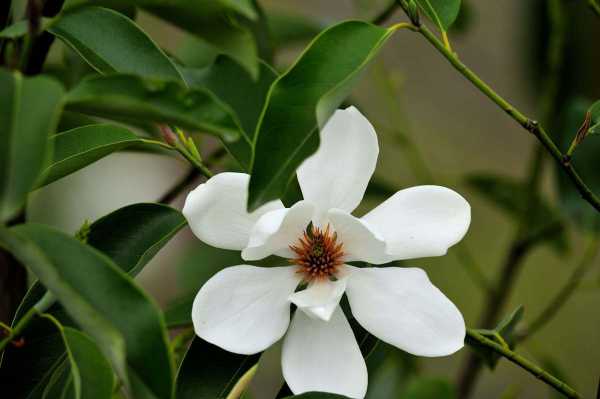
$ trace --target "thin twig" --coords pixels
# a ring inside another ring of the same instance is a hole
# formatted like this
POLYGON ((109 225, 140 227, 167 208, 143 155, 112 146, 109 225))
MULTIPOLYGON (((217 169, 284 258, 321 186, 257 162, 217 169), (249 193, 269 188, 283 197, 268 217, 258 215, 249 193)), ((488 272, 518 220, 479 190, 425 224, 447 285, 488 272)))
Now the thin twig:
POLYGON ((596 210, 600 212, 600 199, 586 184, 579 175, 573 166, 550 137, 544 128, 537 121, 526 116, 496 92, 476 74, 464 64, 460 60, 454 52, 448 50, 444 44, 423 24, 411 29, 422 34, 447 60, 452 66, 484 94, 524 128, 535 136, 540 142, 549 154, 557 161, 562 169, 567 175, 580 194, 582 198, 593 206, 596 210))
MULTIPOLYGON (((509 297, 525 258, 530 249, 534 248, 536 244, 558 233, 564 227, 560 221, 548 224, 543 228, 530 233, 536 211, 537 204, 535 199, 538 192, 544 164, 544 154, 543 147, 535 146, 529 170, 527 182, 529 193, 522 217, 505 260, 497 285, 484 308, 480 323, 484 327, 492 327, 498 320, 500 313, 509 297)), ((545 122, 550 122, 557 106, 561 72, 564 56, 564 48, 566 29, 560 0, 548 0, 548 14, 551 26, 551 33, 547 53, 548 74, 544 82, 544 91, 541 98, 541 112, 545 122)), ((483 366, 482 360, 472 353, 467 357, 459 375, 458 390, 461 397, 468 398, 483 366)), ((496 97, 510 107, 510 105, 498 96, 496 97)))
POLYGON ((558 312, 567 302, 581 282, 584 277, 590 269, 600 249, 600 239, 594 237, 588 246, 577 268, 572 273, 568 280, 562 288, 546 306, 542 311, 517 337, 518 341, 523 341, 535 333, 551 321, 558 312))
POLYGON ((468 329, 467 334, 470 338, 476 341, 480 344, 492 350, 498 354, 524 369, 537 378, 541 380, 562 394, 569 398, 581 398, 581 396, 571 387, 565 383, 524 357, 511 350, 484 336, 472 329, 468 329))

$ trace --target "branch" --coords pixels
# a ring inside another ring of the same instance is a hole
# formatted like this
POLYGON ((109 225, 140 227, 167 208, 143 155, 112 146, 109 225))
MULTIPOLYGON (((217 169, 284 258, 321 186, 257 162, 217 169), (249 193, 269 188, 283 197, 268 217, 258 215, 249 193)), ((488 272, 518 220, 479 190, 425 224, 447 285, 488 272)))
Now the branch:
POLYGON ((558 312, 573 294, 583 278, 594 264, 593 262, 597 255, 600 249, 600 240, 595 237, 587 248, 579 265, 572 273, 568 280, 562 288, 536 318, 517 337, 518 341, 523 341, 546 325, 558 312))
POLYGON ((447 49, 444 45, 425 25, 422 24, 414 29, 423 35, 447 60, 451 65, 485 95, 496 104, 525 129, 534 135, 541 143, 550 155, 556 160, 572 182, 584 200, 591 204, 596 210, 600 212, 600 200, 585 183, 574 168, 567 157, 563 154, 545 130, 537 121, 526 116, 497 93, 478 76, 464 64, 459 59, 456 54, 447 49))
POLYGON ((555 377, 532 362, 506 347, 499 344, 494 341, 489 339, 472 329, 467 329, 467 336, 482 345, 492 350, 498 354, 524 369, 534 376, 569 398, 581 398, 581 396, 571 387, 564 382, 555 377))

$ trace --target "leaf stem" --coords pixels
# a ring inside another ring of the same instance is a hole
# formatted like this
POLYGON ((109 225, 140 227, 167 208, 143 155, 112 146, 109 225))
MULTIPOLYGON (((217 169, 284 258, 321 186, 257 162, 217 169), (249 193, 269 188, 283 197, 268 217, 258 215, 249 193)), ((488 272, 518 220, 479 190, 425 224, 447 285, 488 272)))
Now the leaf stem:
POLYGON ((535 120, 529 118, 511 104, 497 93, 475 73, 459 60, 455 53, 449 51, 443 43, 423 24, 414 29, 423 35, 447 60, 452 66, 485 95, 509 115, 513 119, 537 138, 549 154, 556 160, 572 182, 584 200, 591 204, 596 210, 600 212, 600 198, 595 194, 591 190, 582 179, 567 158, 560 150, 542 126, 535 120))
POLYGON ((441 34, 442 39, 445 47, 448 51, 452 52, 452 48, 449 40, 448 35, 446 31, 442 31, 441 34))
POLYGON ((594 236, 590 241, 578 266, 573 272, 563 287, 546 306, 542 311, 517 337, 518 341, 523 341, 538 331, 550 321, 567 302, 581 282, 584 277, 594 264, 593 262, 600 251, 600 239, 594 236))
POLYGON ((33 306, 20 318, 15 326, 9 329, 9 334, 0 341, 0 353, 5 348, 7 344, 15 340, 23 331, 34 317, 44 312, 54 304, 56 300, 53 294, 47 291, 41 299, 33 306))
POLYGON ((467 329, 467 336, 488 348, 517 365, 524 369, 537 378, 549 385, 562 394, 569 398, 581 398, 581 396, 571 387, 532 362, 524 357, 486 337, 472 329, 467 329))

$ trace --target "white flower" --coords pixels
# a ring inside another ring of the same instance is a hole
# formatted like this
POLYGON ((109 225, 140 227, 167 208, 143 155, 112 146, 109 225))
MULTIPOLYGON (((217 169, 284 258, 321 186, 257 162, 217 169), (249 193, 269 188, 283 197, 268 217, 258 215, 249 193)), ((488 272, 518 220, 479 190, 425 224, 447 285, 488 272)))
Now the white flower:
POLYGON ((200 337, 226 350, 241 354, 253 354, 264 350, 283 337, 282 368, 285 379, 295 395, 309 391, 331 392, 354 398, 364 398, 367 387, 367 368, 350 326, 338 303, 345 292, 354 318, 370 333, 382 340, 412 354, 423 356, 442 356, 452 354, 464 345, 465 325, 461 314, 454 304, 431 283, 423 270, 415 268, 360 268, 346 264, 354 260, 380 265, 391 261, 443 255, 464 236, 470 223, 470 206, 463 197, 449 189, 437 186, 418 186, 399 191, 361 219, 351 215, 362 199, 369 180, 375 169, 379 149, 376 134, 371 124, 356 108, 336 111, 321 132, 321 148, 298 168, 297 176, 305 199, 286 209, 280 201, 273 201, 250 213, 246 213, 248 175, 240 173, 220 173, 188 194, 183 212, 192 230, 199 239, 215 247, 242 251, 243 260, 252 261, 275 255, 292 260, 293 265, 269 268, 241 265, 226 268, 215 275, 201 288, 194 301, 192 315, 195 331, 200 337), (290 323, 290 303, 298 307, 290 323))

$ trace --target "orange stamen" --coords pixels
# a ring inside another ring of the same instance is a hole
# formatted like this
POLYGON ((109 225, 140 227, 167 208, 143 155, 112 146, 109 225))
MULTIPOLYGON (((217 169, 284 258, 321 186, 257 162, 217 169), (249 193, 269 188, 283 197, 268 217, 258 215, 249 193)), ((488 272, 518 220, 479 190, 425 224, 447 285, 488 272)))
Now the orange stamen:
POLYGON ((299 267, 297 272, 304 274, 304 279, 308 282, 319 279, 328 279, 335 276, 339 268, 343 263, 343 244, 337 242, 337 234, 331 232, 329 224, 324 230, 319 228, 314 227, 311 222, 307 228, 299 239, 297 245, 290 245, 290 249, 296 254, 296 258, 289 261, 299 267))

